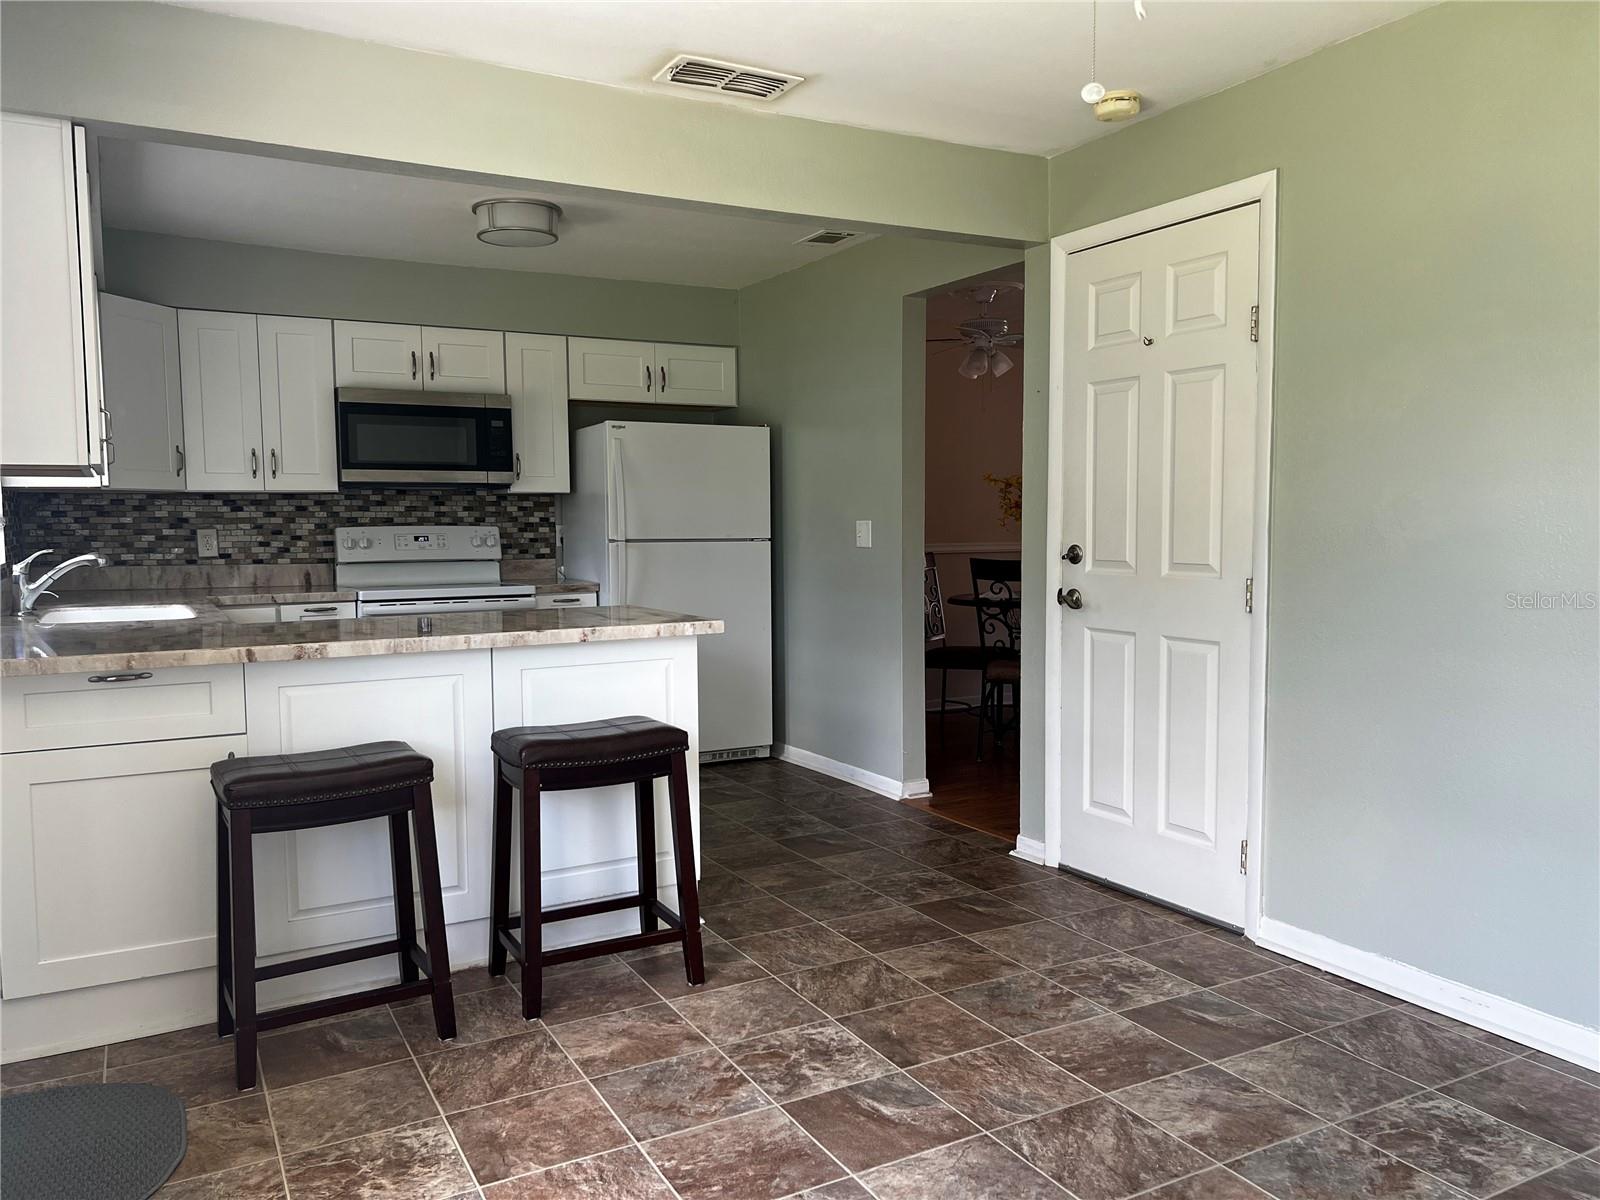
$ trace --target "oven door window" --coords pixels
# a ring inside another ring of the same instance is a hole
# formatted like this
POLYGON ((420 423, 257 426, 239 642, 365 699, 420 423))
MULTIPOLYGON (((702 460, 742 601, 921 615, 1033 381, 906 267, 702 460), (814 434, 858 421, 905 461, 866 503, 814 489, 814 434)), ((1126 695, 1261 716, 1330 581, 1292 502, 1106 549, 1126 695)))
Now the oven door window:
POLYGON ((341 466, 354 470, 393 470, 398 469, 481 470, 479 445, 483 413, 481 409, 400 405, 347 404, 339 406, 341 466))

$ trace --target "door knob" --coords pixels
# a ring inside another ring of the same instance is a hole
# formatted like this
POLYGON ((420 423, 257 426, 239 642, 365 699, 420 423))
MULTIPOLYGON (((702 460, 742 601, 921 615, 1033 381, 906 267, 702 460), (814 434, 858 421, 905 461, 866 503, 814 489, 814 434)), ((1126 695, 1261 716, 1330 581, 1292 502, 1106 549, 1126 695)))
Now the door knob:
POLYGON ((1083 600, 1081 592, 1075 588, 1064 590, 1058 589, 1057 596, 1057 604, 1076 610, 1083 608, 1083 600))
POLYGON ((1077 544, 1071 544, 1066 550, 1063 555, 1063 559, 1069 563, 1076 565, 1081 563, 1084 558, 1084 552, 1082 546, 1077 544))

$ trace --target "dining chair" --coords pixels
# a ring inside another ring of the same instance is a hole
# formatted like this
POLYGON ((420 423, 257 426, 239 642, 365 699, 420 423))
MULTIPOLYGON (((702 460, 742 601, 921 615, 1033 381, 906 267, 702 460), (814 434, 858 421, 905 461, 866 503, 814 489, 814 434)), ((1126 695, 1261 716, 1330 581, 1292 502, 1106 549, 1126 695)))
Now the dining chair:
POLYGON ((996 753, 1000 750, 1004 732, 1020 721, 1021 560, 974 557, 969 561, 979 641, 984 654, 982 687, 978 715, 977 758, 982 761, 984 727, 987 722, 992 728, 996 753), (1006 688, 1010 690, 1013 718, 1011 722, 1004 720, 1006 688))
MULTIPOLYGON (((941 749, 945 740, 945 716, 950 706, 948 698, 948 675, 951 670, 982 672, 988 659, 982 646, 950 645, 947 640, 944 603, 935 556, 926 552, 923 584, 925 647, 925 669, 940 671, 939 736, 941 749)), ((974 706, 958 701, 959 710, 970 712, 974 706)))

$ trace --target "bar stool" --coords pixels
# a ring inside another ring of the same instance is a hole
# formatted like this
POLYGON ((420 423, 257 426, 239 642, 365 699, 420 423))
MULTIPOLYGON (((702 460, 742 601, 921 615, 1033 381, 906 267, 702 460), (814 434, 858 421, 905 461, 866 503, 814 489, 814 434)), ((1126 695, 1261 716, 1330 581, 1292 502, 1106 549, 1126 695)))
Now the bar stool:
POLYGON ((689 737, 685 731, 638 715, 577 724, 507 728, 492 734, 496 779, 493 825, 493 871, 489 974, 505 974, 508 952, 520 965, 523 1018, 532 1020, 542 1013, 541 967, 672 942, 682 942, 688 983, 699 986, 705 979, 686 765, 689 737), (634 783, 638 868, 638 894, 541 910, 540 793, 624 784, 634 783), (542 949, 541 932, 543 924, 637 907, 641 933, 548 951, 542 949), (654 779, 667 776, 679 911, 675 913, 657 897, 654 779), (510 917, 512 789, 521 791, 521 914, 510 917))
POLYGON ((385 741, 317 752, 227 759, 211 764, 211 784, 217 798, 218 1034, 235 1033, 236 1081, 241 1091, 255 1085, 257 1032, 427 994, 431 996, 436 1032, 443 1041, 456 1033, 431 797, 432 761, 402 741, 385 741), (395 892, 396 937, 390 940, 264 966, 256 964, 252 835, 327 826, 388 816, 395 892), (398 954, 401 983, 257 1013, 257 982, 388 954, 398 954), (417 944, 408 815, 415 825, 426 953, 417 944))

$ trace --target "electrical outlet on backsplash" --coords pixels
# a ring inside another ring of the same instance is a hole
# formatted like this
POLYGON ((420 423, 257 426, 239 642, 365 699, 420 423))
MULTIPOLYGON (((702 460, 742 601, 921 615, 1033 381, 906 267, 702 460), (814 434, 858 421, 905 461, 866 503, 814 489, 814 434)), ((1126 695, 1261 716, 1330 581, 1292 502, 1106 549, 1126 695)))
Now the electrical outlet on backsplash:
POLYGON ((555 553, 555 507, 553 497, 464 489, 366 489, 324 494, 252 493, 156 493, 14 490, 4 492, 5 553, 16 558, 47 547, 66 555, 91 550, 106 554, 115 566, 138 568, 204 567, 208 570, 301 565, 332 569, 335 528, 363 524, 493 524, 499 526, 507 559, 552 561, 555 553), (197 554, 197 532, 203 529, 217 533, 217 557, 202 559, 197 554))

